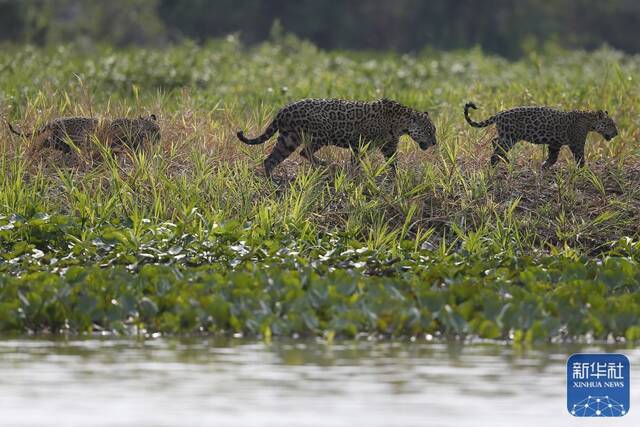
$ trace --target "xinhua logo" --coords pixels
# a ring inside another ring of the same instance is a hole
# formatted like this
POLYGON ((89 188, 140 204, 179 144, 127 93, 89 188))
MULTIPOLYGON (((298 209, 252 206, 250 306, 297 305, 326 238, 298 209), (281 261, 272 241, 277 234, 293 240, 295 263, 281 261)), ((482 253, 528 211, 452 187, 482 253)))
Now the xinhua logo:
POLYGON ((630 397, 630 367, 628 358, 621 354, 574 354, 567 361, 567 410, 576 417, 617 417, 624 416, 629 411, 630 397))

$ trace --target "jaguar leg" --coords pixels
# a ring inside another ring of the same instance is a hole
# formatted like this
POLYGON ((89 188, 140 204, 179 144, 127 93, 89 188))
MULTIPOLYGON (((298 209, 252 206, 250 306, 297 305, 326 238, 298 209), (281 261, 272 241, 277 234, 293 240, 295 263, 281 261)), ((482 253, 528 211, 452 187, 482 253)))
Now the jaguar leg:
POLYGON ((549 144, 549 151, 547 160, 543 163, 543 168, 549 168, 553 166, 557 161, 561 147, 560 145, 553 144, 549 144))
POLYGON ((497 165, 498 161, 502 161, 509 164, 509 160, 507 156, 508 152, 514 144, 512 140, 502 137, 498 136, 493 139, 492 143, 494 150, 490 162, 492 166, 497 165))
POLYGON ((585 164, 584 151, 584 143, 579 144, 571 145, 570 144, 570 149, 578 166, 582 168, 585 164))
POLYGON ((381 149, 382 152, 386 160, 390 163, 391 173, 395 175, 397 171, 397 151, 398 141, 393 141, 385 144, 381 149))
POLYGON ((315 166, 326 166, 326 162, 316 156, 315 157, 315 152, 321 148, 319 145, 313 144, 306 144, 303 148, 300 153, 301 156, 310 162, 315 166))
POLYGON ((276 143, 271 152, 264 162, 264 166, 267 177, 271 177, 272 172, 275 167, 283 161, 299 146, 300 142, 295 134, 287 132, 282 132, 279 136, 276 143))

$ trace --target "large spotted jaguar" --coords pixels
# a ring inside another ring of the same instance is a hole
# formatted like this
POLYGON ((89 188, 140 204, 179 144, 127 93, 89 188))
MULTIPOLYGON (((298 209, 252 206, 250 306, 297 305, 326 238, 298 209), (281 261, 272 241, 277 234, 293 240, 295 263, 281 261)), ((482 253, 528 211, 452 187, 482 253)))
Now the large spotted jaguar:
POLYGON ((497 131, 497 135, 492 142, 494 149, 491 159, 491 164, 495 165, 499 160, 508 161, 506 154, 513 145, 522 140, 537 144, 547 144, 549 148, 549 155, 542 167, 548 168, 556 163, 562 145, 568 145, 578 165, 583 166, 585 162, 584 157, 584 150, 587 134, 592 131, 599 133, 608 141, 615 137, 618 132, 615 124, 606 111, 562 111, 546 107, 520 107, 500 112, 481 122, 474 122, 469 116, 469 108, 476 109, 476 105, 470 102, 464 106, 464 114, 467 122, 474 127, 485 127, 495 123, 497 131))
POLYGON ((393 159, 391 165, 395 171, 395 155, 400 136, 407 134, 424 150, 436 144, 436 130, 427 112, 419 112, 388 99, 382 99, 372 102, 351 101, 335 99, 306 99, 288 105, 281 109, 263 134, 255 139, 247 139, 241 130, 236 136, 247 145, 263 144, 279 131, 277 142, 269 155, 263 163, 267 176, 271 176, 273 169, 290 155, 298 146, 303 145, 301 155, 314 164, 324 164, 313 154, 320 148, 327 145, 333 145, 344 148, 351 148, 356 153, 362 143, 370 143, 379 148, 387 159, 393 159))
POLYGON ((58 149, 68 153, 71 149, 69 141, 78 146, 86 145, 94 135, 111 146, 125 146, 137 149, 147 140, 154 143, 160 140, 160 132, 156 116, 152 114, 146 117, 132 118, 119 118, 111 121, 88 117, 67 117, 52 119, 37 130, 29 133, 25 133, 18 131, 7 121, 8 126, 13 133, 26 138, 38 137, 44 134, 43 146, 58 149))

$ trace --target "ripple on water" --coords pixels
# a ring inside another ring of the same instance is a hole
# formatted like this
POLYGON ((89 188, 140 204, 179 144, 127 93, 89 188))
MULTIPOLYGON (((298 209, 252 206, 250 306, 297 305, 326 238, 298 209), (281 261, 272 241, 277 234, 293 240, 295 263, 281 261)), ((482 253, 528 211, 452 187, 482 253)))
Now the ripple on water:
MULTIPOLYGON (((142 426, 264 426, 394 426, 450 425, 453 418, 457 426, 511 426, 515 420, 521 426, 543 424, 547 427, 579 424, 565 409, 565 365, 567 356, 573 352, 599 350, 603 347, 551 346, 533 351, 518 349, 508 345, 483 343, 468 345, 437 342, 338 342, 328 345, 315 341, 278 341, 268 344, 238 339, 165 339, 137 340, 114 338, 95 339, 52 340, 42 339, 0 340, 0 404, 3 426, 142 426)), ((620 350, 630 357, 633 373, 640 367, 640 350, 620 350)), ((629 425, 640 425, 638 413, 631 410, 624 420, 629 425)), ((640 392, 632 381, 632 397, 640 392)))

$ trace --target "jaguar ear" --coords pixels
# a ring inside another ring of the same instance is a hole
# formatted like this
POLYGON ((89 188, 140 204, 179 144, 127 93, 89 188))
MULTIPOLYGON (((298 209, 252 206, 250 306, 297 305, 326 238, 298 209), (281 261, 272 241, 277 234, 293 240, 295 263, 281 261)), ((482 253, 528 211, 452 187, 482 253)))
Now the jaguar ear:
POLYGON ((157 121, 157 118, 155 114, 152 114, 149 116, 153 121, 157 121))
POLYGON ((597 117, 601 119, 606 117, 607 115, 607 113, 606 112, 602 110, 598 110, 597 113, 597 117))
POLYGON ((429 115, 428 111, 424 111, 424 113, 426 116, 430 116, 429 115))

